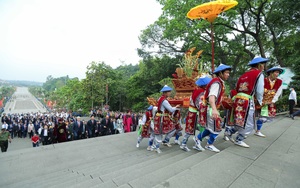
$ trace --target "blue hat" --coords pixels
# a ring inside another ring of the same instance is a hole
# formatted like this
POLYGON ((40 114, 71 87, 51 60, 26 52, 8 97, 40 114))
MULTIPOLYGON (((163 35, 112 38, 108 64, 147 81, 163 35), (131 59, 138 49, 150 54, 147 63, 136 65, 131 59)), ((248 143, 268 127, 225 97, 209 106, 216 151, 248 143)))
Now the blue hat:
POLYGON ((153 106, 151 104, 147 109, 148 111, 149 109, 149 111, 153 109, 153 106))
POLYGON ((251 65, 255 65, 261 63, 265 63, 269 61, 269 59, 260 57, 257 57, 255 58, 247 64, 250 66, 251 65))
POLYGON ((212 79, 206 76, 204 77, 200 77, 195 83, 196 85, 202 87, 200 86, 204 86, 208 84, 212 79))
POLYGON ((160 92, 164 92, 174 90, 172 88, 166 85, 160 90, 160 92))
POLYGON ((213 73, 214 74, 215 74, 228 69, 231 70, 232 68, 233 67, 224 64, 220 64, 215 70, 213 73))
POLYGON ((282 74, 284 70, 282 68, 278 67, 273 67, 269 69, 265 72, 268 74, 270 74, 270 72, 277 71, 279 71, 279 74, 282 74))

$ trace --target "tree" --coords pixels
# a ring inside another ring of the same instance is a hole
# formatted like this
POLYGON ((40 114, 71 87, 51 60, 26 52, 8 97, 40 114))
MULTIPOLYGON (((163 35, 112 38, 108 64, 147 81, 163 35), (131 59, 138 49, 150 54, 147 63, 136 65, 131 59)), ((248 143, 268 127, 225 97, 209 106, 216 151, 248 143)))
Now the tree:
MULTIPOLYGON (((256 56, 269 57, 277 62, 276 64, 284 65, 288 65, 285 60, 287 57, 283 55, 289 38, 296 35, 299 30, 299 26, 297 18, 299 18, 299 3, 293 0, 288 2, 281 0, 277 1, 267 0, 256 1, 244 0, 240 0, 238 6, 220 15, 213 24, 214 24, 216 40, 215 46, 216 62, 224 63, 233 66, 232 77, 229 81, 232 88, 237 77, 247 69, 247 62, 256 56), (286 12, 292 12, 288 16, 286 12)), ((206 1, 194 1, 160 0, 159 2, 163 7, 163 13, 156 22, 147 27, 140 36, 140 40, 142 47, 138 52, 141 57, 146 58, 152 55, 160 55, 164 54, 170 56, 182 55, 188 48, 193 47, 204 50, 202 60, 206 62, 206 66, 210 67, 211 53, 210 47, 209 22, 201 20, 190 20, 186 18, 186 13, 194 6, 204 3, 206 1)), ((296 41, 300 40, 293 37, 296 41)))

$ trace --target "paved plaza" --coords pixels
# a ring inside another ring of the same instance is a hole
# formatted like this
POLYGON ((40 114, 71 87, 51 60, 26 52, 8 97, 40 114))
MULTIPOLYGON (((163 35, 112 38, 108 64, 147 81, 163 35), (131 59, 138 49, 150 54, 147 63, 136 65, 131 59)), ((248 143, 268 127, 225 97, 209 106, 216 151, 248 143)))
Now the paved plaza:
MULTIPOLYGON (((0 187, 10 188, 55 187, 73 187, 142 188, 146 187, 167 188, 201 187, 220 188, 251 188, 255 187, 262 188, 293 188, 300 187, 300 116, 293 120, 282 115, 277 117, 273 122, 265 124, 262 131, 267 137, 263 138, 252 135, 246 139, 246 143, 250 145, 250 148, 242 148, 222 139, 223 131, 214 145, 221 150, 220 154, 208 151, 200 152, 194 150, 187 152, 180 150, 178 144, 171 147, 162 146, 162 154, 146 151, 147 140, 143 140, 139 148, 135 148, 137 136, 136 132, 109 136, 100 137, 32 148, 29 138, 15 138, 9 146, 8 151, 0 154, 0 187)), ((43 110, 33 96, 22 97, 25 102, 17 103, 23 100, 17 98, 11 111, 43 110), (28 105, 28 109, 24 108, 28 105)), ((194 142, 190 139, 187 145, 192 148, 194 142)))

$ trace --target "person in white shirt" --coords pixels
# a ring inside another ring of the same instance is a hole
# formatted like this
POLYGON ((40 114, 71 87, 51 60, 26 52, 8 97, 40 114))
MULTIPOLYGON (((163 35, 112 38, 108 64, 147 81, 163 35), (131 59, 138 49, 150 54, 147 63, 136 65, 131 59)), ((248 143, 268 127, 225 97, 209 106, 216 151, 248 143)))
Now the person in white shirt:
POLYGON ((297 95, 295 91, 293 86, 291 86, 290 89, 291 93, 290 91, 289 100, 289 117, 292 117, 293 111, 294 106, 297 105, 297 95))
POLYGON ((32 121, 30 121, 28 127, 28 131, 29 137, 30 139, 33 135, 35 131, 34 129, 34 125, 33 125, 32 121))
POLYGON ((3 129, 4 127, 6 131, 8 128, 8 123, 5 121, 2 126, 3 129))

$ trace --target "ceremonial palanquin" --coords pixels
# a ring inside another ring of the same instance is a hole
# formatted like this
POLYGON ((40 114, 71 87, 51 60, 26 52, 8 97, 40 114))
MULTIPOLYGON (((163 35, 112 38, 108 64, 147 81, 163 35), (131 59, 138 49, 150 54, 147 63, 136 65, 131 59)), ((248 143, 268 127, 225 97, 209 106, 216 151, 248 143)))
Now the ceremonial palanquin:
MULTIPOLYGON (((202 64, 199 65, 199 60, 200 56, 203 51, 202 50, 198 51, 194 56, 193 53, 196 49, 195 47, 190 49, 185 53, 185 54, 182 61, 178 66, 179 66, 176 70, 174 74, 172 74, 173 78, 172 81, 174 88, 176 92, 175 96, 172 98, 168 98, 169 103, 173 106, 175 106, 178 104, 182 105, 182 107, 187 108, 189 107, 189 99, 192 93, 195 88, 196 87, 195 82, 198 78, 204 74, 205 74, 202 68, 202 64)), ((147 97, 148 103, 151 105, 156 106, 156 100, 152 98, 147 97)))

